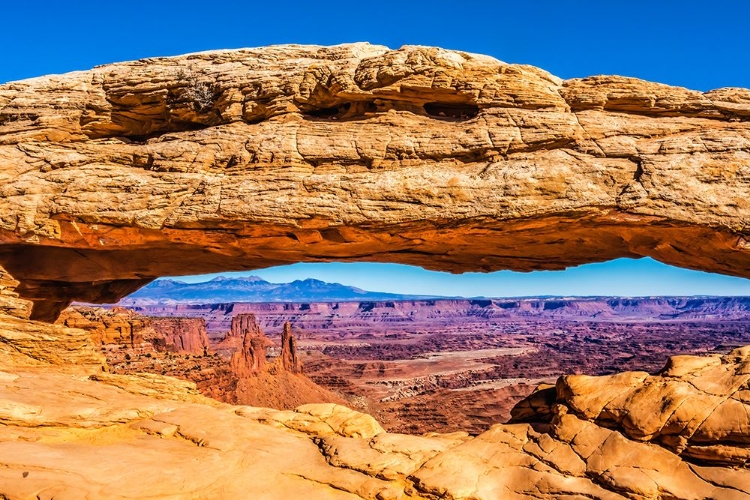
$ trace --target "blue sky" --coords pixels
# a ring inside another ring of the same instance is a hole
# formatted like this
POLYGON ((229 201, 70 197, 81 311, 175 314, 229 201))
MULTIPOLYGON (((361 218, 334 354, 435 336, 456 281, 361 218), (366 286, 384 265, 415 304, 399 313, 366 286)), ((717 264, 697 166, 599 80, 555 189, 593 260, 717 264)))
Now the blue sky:
MULTIPOLYGON (((491 55, 507 62, 534 64, 564 78, 603 74, 621 74, 702 90, 728 86, 750 87, 750 42, 746 35, 750 4, 741 1, 715 0, 708 2, 666 0, 596 1, 441 1, 318 2, 153 1, 104 2, 87 0, 74 2, 8 2, 4 5, 0 43, 0 82, 83 69, 110 62, 212 49, 250 47, 282 43, 332 44, 363 41, 397 47, 406 44, 434 45, 491 55)), ((562 272, 467 274, 458 276, 387 264, 302 264, 252 273, 277 282, 309 277, 352 284, 372 290, 459 295, 608 295, 717 294, 750 295, 750 281, 671 268, 647 259, 636 261, 622 259, 608 263, 594 264, 562 272)))
POLYGON ((51 73, 83 69, 110 62, 220 48, 250 47, 281 43, 333 44, 363 40, 396 48, 404 44, 434 45, 488 54, 505 61, 537 65, 563 78, 604 74, 622 74, 703 90, 725 86, 749 86, 750 72, 747 30, 750 4, 739 0, 685 1, 670 0, 554 1, 442 1, 314 2, 308 1, 259 2, 208 0, 110 2, 83 0, 72 2, 32 1, 4 2, 0 35, 0 82, 51 73))
MULTIPOLYGON (((639 260, 623 259, 581 266, 563 271, 540 271, 529 273, 505 271, 493 273, 467 273, 459 275, 429 271, 416 267, 394 264, 342 263, 333 264, 319 263, 303 263, 241 273, 231 273, 235 275, 257 275, 269 281, 281 283, 310 277, 330 282, 339 282, 369 290, 428 295, 501 297, 549 295, 574 296, 609 295, 635 296, 676 295, 750 295, 750 280, 686 270, 665 265, 648 258, 639 260)), ((191 282, 204 281, 219 275, 175 278, 191 282)))

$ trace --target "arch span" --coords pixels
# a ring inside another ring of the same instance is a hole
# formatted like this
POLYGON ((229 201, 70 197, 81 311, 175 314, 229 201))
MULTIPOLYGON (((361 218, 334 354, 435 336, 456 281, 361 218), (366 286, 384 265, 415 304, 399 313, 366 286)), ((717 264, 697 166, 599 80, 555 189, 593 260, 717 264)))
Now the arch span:
POLYGON ((649 256, 672 265, 750 278, 750 89, 720 89, 704 93, 622 77, 595 77, 564 81, 531 66, 505 64, 490 57, 427 47, 388 48, 364 43, 331 47, 287 46, 212 52, 115 64, 83 72, 0 84, 0 264, 21 282, 17 291, 35 303, 33 317, 51 321, 70 300, 114 301, 159 276, 251 269, 302 261, 349 260, 404 263, 453 272, 554 269, 617 258, 649 256))

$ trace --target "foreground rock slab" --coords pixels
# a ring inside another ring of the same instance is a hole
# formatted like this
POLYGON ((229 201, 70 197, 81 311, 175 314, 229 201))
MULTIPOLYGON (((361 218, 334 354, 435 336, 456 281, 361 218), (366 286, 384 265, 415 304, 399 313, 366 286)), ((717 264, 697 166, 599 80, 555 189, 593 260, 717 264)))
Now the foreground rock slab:
POLYGON ((158 276, 249 269, 303 261, 350 260, 405 263, 454 272, 553 269, 616 258, 648 256, 676 266, 750 277, 748 174, 750 154, 750 89, 720 89, 705 93, 623 77, 602 76, 564 81, 538 68, 501 62, 488 56, 411 45, 397 50, 362 43, 329 47, 295 45, 212 52, 107 65, 87 71, 0 84, 0 263, 21 282, 17 292, 35 302, 33 318, 51 321, 70 300, 115 301, 158 276))
POLYGON ((636 441, 657 443, 681 456, 701 463, 720 464, 744 467, 750 462, 750 347, 744 347, 723 355, 693 356, 673 356, 662 371, 655 376, 644 372, 627 372, 609 376, 568 375, 560 378, 555 387, 542 388, 514 408, 513 413, 516 421, 549 421, 559 409, 554 406, 559 405, 581 418, 619 431, 625 436, 636 441))

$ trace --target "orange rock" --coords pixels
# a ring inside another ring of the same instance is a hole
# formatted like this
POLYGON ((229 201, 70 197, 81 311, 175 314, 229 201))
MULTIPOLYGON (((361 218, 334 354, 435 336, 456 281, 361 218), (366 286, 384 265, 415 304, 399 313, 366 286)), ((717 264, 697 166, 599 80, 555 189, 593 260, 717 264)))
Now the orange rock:
POLYGON ((173 317, 157 318, 153 317, 148 319, 151 328, 155 331, 156 335, 164 338, 165 346, 164 346, 167 351, 179 353, 202 354, 207 354, 210 349, 209 340, 207 334, 205 320, 202 318, 177 318, 173 317))
POLYGON ((628 372, 606 376, 565 375, 558 380, 554 396, 550 395, 551 388, 538 391, 521 402, 512 413, 516 421, 549 421, 555 413, 555 404, 561 404, 578 417, 611 428, 616 428, 630 439, 658 444, 683 457, 698 460, 702 463, 725 464, 740 466, 750 462, 750 392, 746 389, 750 381, 750 348, 744 347, 723 356, 673 356, 660 373, 652 376, 645 372, 628 372))
POLYGON ((240 378, 246 378, 257 374, 265 370, 266 360, 266 348, 274 344, 267 338, 258 325, 254 315, 250 314, 244 314, 232 317, 232 327, 230 333, 230 338, 235 338, 241 334, 241 345, 240 349, 233 353, 230 362, 231 367, 236 376, 240 378))
POLYGON ((622 257, 650 257, 676 266, 750 277, 750 208, 746 170, 750 144, 750 89, 721 89, 704 93, 630 78, 606 76, 563 81, 542 70, 474 54, 412 45, 396 50, 362 43, 327 47, 294 45, 212 52, 107 65, 87 71, 0 84, 0 167, 4 180, 0 206, 0 262, 20 283, 17 293, 35 303, 33 318, 52 320, 69 301, 112 302, 159 276, 216 272, 323 259, 396 262, 452 272, 555 269, 622 257))
POLYGON ((291 324, 285 321, 281 338, 281 357, 283 369, 292 373, 302 373, 302 366, 301 362, 297 356, 296 349, 296 341, 291 332, 291 324))

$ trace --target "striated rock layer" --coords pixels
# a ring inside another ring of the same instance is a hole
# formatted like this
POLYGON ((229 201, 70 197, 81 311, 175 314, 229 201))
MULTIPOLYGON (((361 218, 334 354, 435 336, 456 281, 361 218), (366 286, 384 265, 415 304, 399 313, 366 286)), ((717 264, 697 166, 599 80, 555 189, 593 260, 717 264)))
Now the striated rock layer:
POLYGON ((293 409, 303 403, 345 403, 342 397, 319 386, 302 374, 301 362, 296 355, 296 342, 289 327, 281 348, 271 347, 271 356, 267 364, 267 349, 275 344, 263 333, 252 314, 240 314, 235 317, 226 339, 212 349, 206 336, 205 321, 201 318, 168 317, 164 318, 145 317, 123 308, 104 309, 79 306, 64 310, 56 323, 63 326, 85 330, 104 356, 110 372, 127 375, 147 373, 166 375, 193 382, 201 394, 228 403, 271 407, 281 409, 293 409))
POLYGON ((153 317, 146 317, 124 308, 114 308, 110 310, 99 308, 76 307, 64 310, 57 322, 68 327, 84 329, 89 332, 94 344, 109 349, 123 348, 127 347, 176 353, 206 354, 209 346, 205 320, 201 318, 193 318, 171 317, 167 318, 153 317))
POLYGON ((396 262, 455 272, 472 271, 553 269, 622 257, 650 257, 677 266, 750 277, 749 181, 750 175, 750 89, 727 88, 704 93, 624 77, 601 76, 563 81, 538 68, 504 63, 486 56, 413 45, 396 50, 362 43, 332 47, 288 46, 210 52, 108 65, 93 70, 0 84, 0 263, 19 281, 18 294, 34 301, 33 318, 52 321, 69 301, 112 302, 159 276, 246 269, 304 261, 350 260, 396 262))

